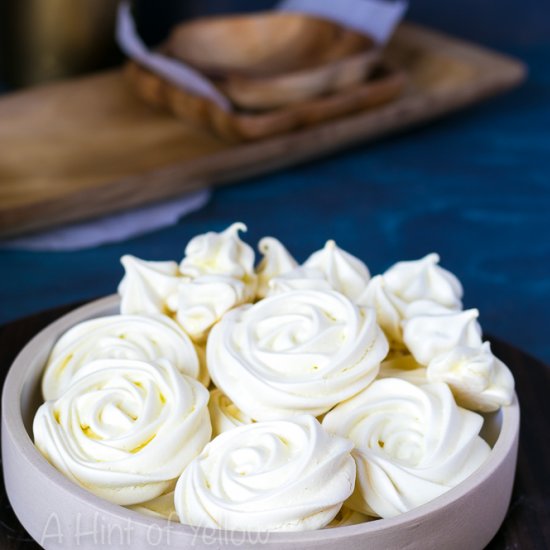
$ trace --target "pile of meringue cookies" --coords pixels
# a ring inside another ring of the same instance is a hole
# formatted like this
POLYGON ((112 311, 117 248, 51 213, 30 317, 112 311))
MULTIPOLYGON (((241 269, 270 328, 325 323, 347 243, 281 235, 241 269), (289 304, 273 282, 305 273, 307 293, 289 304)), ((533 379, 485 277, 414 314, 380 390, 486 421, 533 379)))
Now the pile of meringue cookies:
POLYGON ((120 286, 121 314, 84 321, 67 331, 54 346, 44 371, 42 388, 45 401, 36 413, 33 427, 35 444, 50 463, 78 485, 107 500, 147 514, 195 526, 243 531, 298 531, 353 524, 378 518, 391 518, 438 497, 465 479, 487 459, 491 447, 479 436, 484 414, 510 404, 514 396, 514 380, 508 368, 492 354, 489 343, 482 341, 477 309, 462 311, 462 286, 454 275, 439 266, 437 253, 416 261, 400 262, 372 279, 365 264, 330 241, 300 266, 277 239, 266 237, 258 245, 264 257, 255 269, 255 251, 238 236, 247 227, 237 222, 221 233, 210 232, 191 239, 181 262, 151 262, 128 256, 121 258, 126 272, 120 286))

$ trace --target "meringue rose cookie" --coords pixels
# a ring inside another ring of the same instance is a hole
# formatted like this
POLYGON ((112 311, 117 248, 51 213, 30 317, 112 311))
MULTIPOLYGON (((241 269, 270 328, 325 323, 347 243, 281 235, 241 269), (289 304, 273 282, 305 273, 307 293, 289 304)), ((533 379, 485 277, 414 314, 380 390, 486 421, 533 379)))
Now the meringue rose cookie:
POLYGON ((359 259, 339 248, 333 240, 328 240, 324 248, 312 254, 303 265, 307 268, 313 268, 321 271, 334 289, 342 293, 352 300, 356 300, 364 290, 370 278, 370 273, 366 265, 359 259))
POLYGON ((439 266, 440 257, 437 253, 432 253, 419 260, 399 262, 387 270, 383 275, 384 280, 389 291, 403 301, 409 303, 419 300, 429 300, 450 309, 458 310, 462 308, 463 287, 455 275, 439 266))
POLYGON ((458 404, 466 408, 482 412, 490 412, 498 410, 502 406, 511 404, 514 394, 514 378, 507 366, 492 354, 489 341, 478 347, 459 346, 442 355, 435 357, 429 364, 427 370, 427 377, 432 382, 444 382, 448 384, 452 391, 458 404))
POLYGON ((290 271, 298 267, 298 264, 282 243, 278 240, 272 237, 265 237, 259 241, 258 249, 264 256, 256 268, 256 272, 258 279, 258 285, 256 295, 258 299, 264 298, 267 294, 269 289, 269 283, 272 279, 290 271))
POLYGON ((175 322, 164 316, 114 315, 82 322, 69 329, 56 343, 49 357, 42 380, 42 392, 45 400, 57 399, 67 389, 76 373, 86 364, 97 359, 133 359, 156 363, 169 363, 185 374, 193 378, 199 378, 199 359, 191 341, 175 322))
POLYGON ((177 295, 169 304, 177 311, 176 320, 189 336, 196 342, 203 343, 207 336, 210 329, 229 310, 248 301, 249 297, 244 283, 240 280, 229 276, 219 275, 203 275, 180 284, 177 295))
POLYGON ((228 431, 240 426, 252 423, 252 419, 237 408, 233 402, 220 390, 216 388, 210 391, 210 397, 208 405, 212 426, 212 439, 221 433, 228 431))
POLYGON ((171 296, 176 293, 181 279, 177 263, 171 261, 159 262, 145 261, 130 255, 126 255, 121 258, 121 262, 125 270, 125 274, 118 288, 118 292, 121 297, 121 314, 152 314, 159 313, 168 315, 172 313, 167 305, 171 296))
POLYGON ((229 312, 212 328, 207 345, 207 360, 212 380, 245 414, 256 420, 269 420, 290 417, 302 413, 318 416, 326 412, 335 405, 364 389, 377 375, 380 363, 387 353, 389 345, 376 322, 374 310, 359 308, 343 295, 335 291, 304 290, 287 292, 266 298, 251 306, 243 306, 229 312))
POLYGON ((355 478, 355 465, 350 453, 353 444, 348 440, 327 434, 316 419, 303 414, 291 420, 282 420, 249 424, 221 434, 205 447, 203 451, 185 470, 177 483, 175 491, 175 507, 182 523, 203 527, 245 531, 301 531, 321 528, 330 523, 353 490, 355 478))
POLYGON ((74 482, 100 497, 119 505, 130 505, 148 501, 172 489, 175 481, 192 459, 200 453, 210 438, 211 428, 207 406, 209 392, 197 381, 182 374, 169 364, 159 366, 136 360, 122 359, 103 359, 87 364, 76 373, 70 386, 58 400, 45 402, 38 410, 34 418, 33 429, 35 445, 50 463, 74 482))
POLYGON ((418 363, 426 366, 439 355, 446 353, 458 346, 464 346, 478 348, 482 345, 481 328, 477 320, 479 312, 476 308, 458 312, 439 312, 439 314, 429 314, 415 316, 403 321, 403 336, 405 344, 418 363))
POLYGON ((329 291, 334 290, 332 286, 326 279, 322 271, 312 268, 299 267, 271 279, 268 284, 269 288, 266 296, 271 296, 293 290, 325 290, 329 291))
POLYGON ((413 356, 407 353, 391 352, 381 364, 378 379, 389 378, 398 378, 417 385, 425 384, 429 382, 427 375, 427 369, 415 361, 413 356))
POLYGON ((357 467, 357 480, 354 493, 346 503, 349 508, 368 515, 391 518, 432 500, 463 481, 485 461, 490 451, 488 444, 478 435, 484 420, 479 414, 458 407, 448 386, 442 382, 418 386, 399 379, 385 379, 376 381, 358 395, 337 407, 325 416, 323 425, 329 432, 349 438, 356 444, 353 453, 357 467))
POLYGON ((255 254, 252 248, 241 240, 239 236, 239 231, 247 231, 245 224, 239 222, 233 224, 221 233, 211 232, 195 237, 190 240, 185 250, 185 256, 179 267, 182 275, 194 279, 203 275, 225 275, 239 280, 244 283, 247 297, 252 300, 256 294, 257 279, 254 269, 255 254))

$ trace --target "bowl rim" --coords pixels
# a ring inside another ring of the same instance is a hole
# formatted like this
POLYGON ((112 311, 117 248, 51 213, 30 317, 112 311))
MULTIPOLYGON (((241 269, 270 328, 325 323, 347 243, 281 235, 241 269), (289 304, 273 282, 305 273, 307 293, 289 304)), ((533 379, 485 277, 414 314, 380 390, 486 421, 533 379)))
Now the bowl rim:
MULTIPOLYGON (((165 518, 154 518, 109 502, 78 486, 51 465, 36 448, 24 425, 21 407, 21 393, 27 380, 28 366, 32 361, 36 350, 51 345, 70 327, 83 320, 115 314, 120 301, 119 295, 114 294, 93 301, 75 309, 48 325, 33 337, 19 353, 11 365, 5 380, 2 392, 2 430, 8 433, 20 456, 42 475, 47 477, 61 491, 69 494, 94 511, 98 511, 123 521, 131 521, 146 528, 158 528, 160 521, 166 522, 165 518)), ((459 484, 435 499, 393 518, 376 520, 355 525, 296 532, 270 532, 270 543, 308 543, 336 541, 340 539, 377 532, 378 533, 416 523, 432 513, 440 510, 459 500, 492 475, 503 463, 513 449, 519 434, 520 410, 516 393, 510 406, 502 407, 501 430, 487 460, 472 474, 459 484)), ((193 536, 198 528, 176 522, 170 522, 169 528, 165 522, 162 528, 185 535, 193 536)), ((211 529, 210 531, 229 535, 241 532, 211 529)))

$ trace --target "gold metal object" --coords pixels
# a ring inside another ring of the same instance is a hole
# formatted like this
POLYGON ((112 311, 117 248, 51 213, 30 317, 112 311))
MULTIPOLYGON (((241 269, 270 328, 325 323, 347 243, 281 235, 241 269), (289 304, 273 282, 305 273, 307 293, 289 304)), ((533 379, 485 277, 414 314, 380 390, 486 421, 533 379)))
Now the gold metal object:
POLYGON ((22 86, 96 70, 113 63, 118 57, 114 36, 117 4, 117 0, 0 0, 0 54, 3 78, 12 86, 22 86))

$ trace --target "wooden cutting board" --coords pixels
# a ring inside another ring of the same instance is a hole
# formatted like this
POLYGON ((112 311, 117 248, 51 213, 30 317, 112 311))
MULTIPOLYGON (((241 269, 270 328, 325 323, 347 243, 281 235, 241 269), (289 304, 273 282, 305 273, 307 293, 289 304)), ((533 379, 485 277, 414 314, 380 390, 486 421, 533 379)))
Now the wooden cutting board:
POLYGON ((410 24, 402 24, 388 48, 387 59, 408 72, 410 82, 406 92, 389 104, 280 136, 246 144, 232 144, 144 104, 135 96, 119 70, 43 86, 3 97, 0 101, 0 238, 64 223, 84 219, 176 196, 202 187, 230 182, 323 155, 342 148, 430 120, 517 85, 525 76, 525 67, 518 61, 474 45, 410 24))

